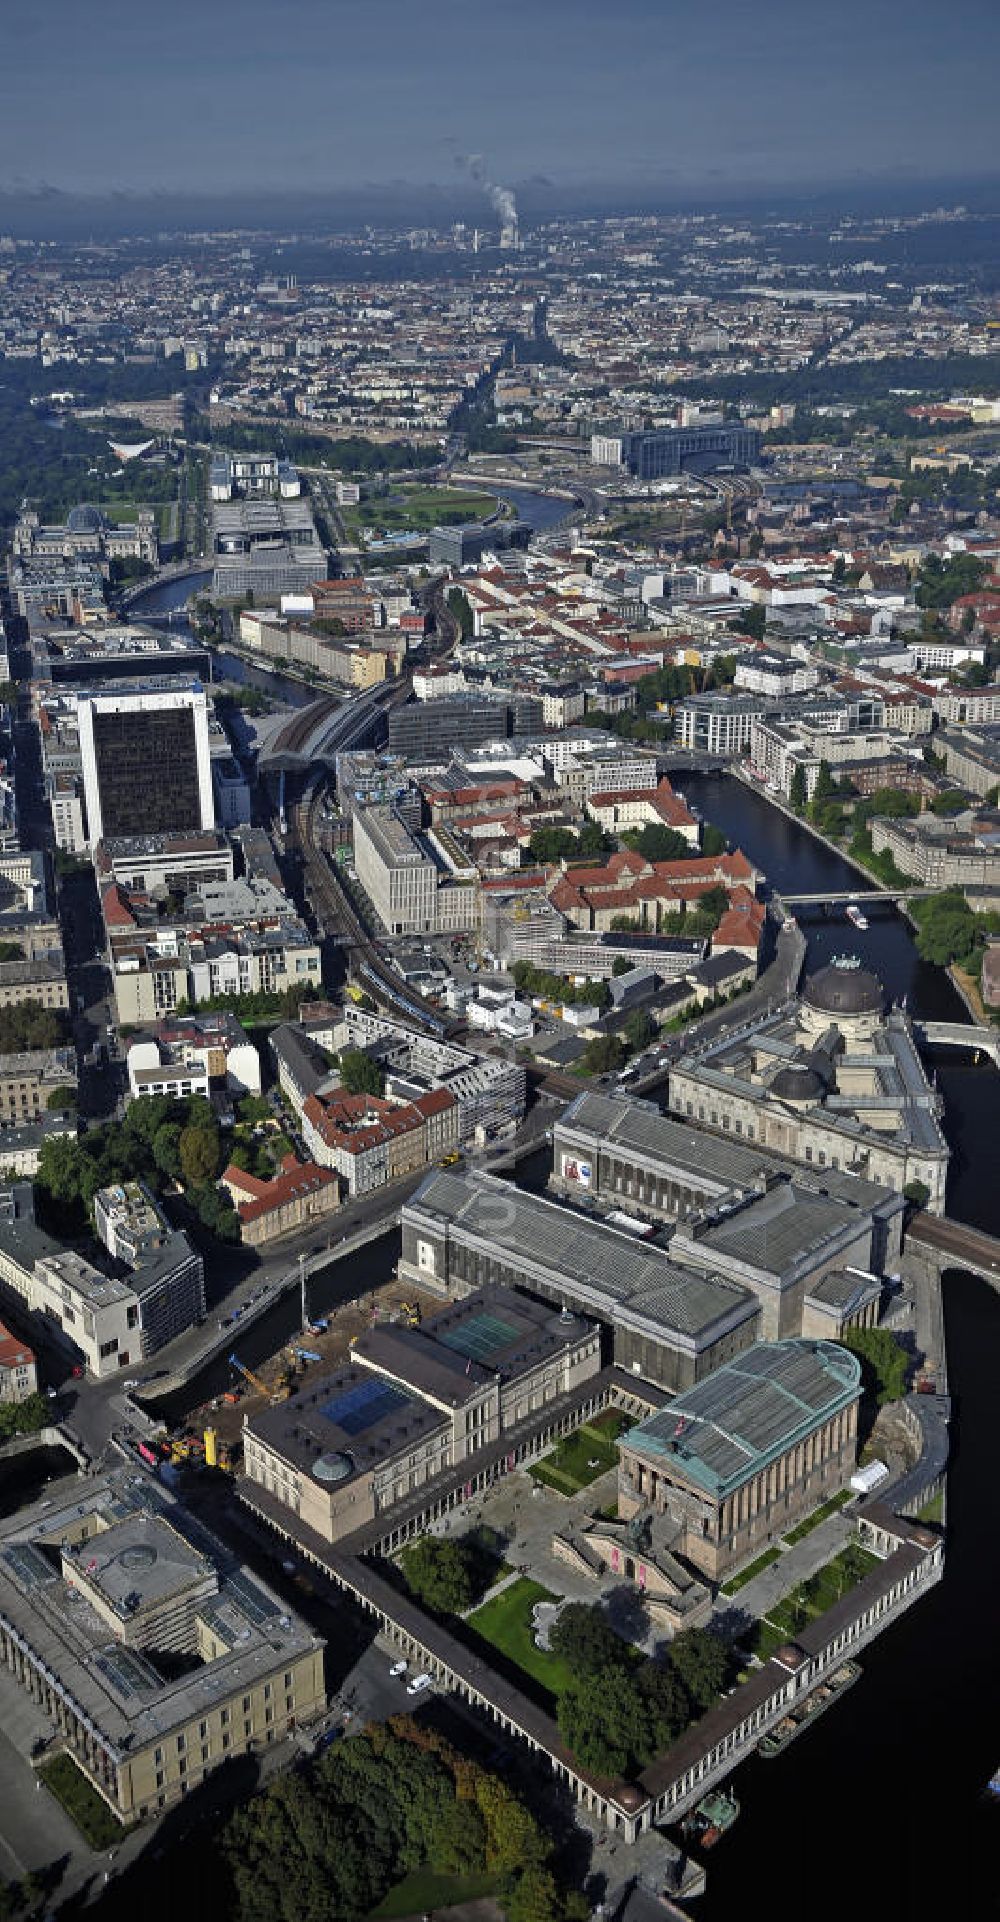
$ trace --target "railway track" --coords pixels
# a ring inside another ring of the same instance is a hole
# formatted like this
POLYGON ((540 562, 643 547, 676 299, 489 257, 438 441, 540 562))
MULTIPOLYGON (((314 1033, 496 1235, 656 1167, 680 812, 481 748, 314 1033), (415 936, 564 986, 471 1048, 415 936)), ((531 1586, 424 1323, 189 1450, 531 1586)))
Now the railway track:
POLYGON ((411 1000, 399 979, 382 959, 335 877, 328 858, 315 844, 314 817, 319 798, 318 790, 314 790, 295 805, 291 817, 291 838, 301 858, 313 907, 326 933, 335 936, 352 955, 352 968, 372 997, 390 1008, 394 1015, 406 1017, 415 1025, 438 1036, 447 1033, 447 1024, 411 1000))

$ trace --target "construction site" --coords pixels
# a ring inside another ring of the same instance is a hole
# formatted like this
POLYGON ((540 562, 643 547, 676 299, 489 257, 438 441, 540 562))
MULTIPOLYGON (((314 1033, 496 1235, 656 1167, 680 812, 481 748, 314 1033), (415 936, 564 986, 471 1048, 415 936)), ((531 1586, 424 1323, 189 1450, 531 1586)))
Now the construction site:
POLYGON ((228 1356, 229 1386, 192 1408, 185 1423, 161 1439, 143 1444, 151 1457, 180 1466, 187 1464, 230 1470, 239 1467, 244 1417, 288 1398, 310 1376, 332 1372, 349 1361, 352 1345, 361 1335, 382 1322, 416 1326, 443 1308, 441 1300, 393 1277, 380 1286, 309 1320, 304 1330, 285 1341, 273 1355, 251 1367, 234 1348, 228 1356))

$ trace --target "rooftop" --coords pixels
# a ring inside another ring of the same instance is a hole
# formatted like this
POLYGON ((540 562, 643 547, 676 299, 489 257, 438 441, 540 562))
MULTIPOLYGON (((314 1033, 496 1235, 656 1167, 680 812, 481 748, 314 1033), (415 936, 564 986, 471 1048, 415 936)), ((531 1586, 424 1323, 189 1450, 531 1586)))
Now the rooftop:
POLYGON ((720 1501, 820 1425, 860 1397, 861 1363, 847 1350, 832 1342, 791 1339, 772 1343, 758 1343, 676 1398, 670 1405, 622 1437, 621 1448, 669 1465, 720 1501))
POLYGON ((75 1487, 56 1507, 35 1505, 0 1523, 0 1614, 57 1680, 77 1713, 119 1759, 181 1727, 318 1646, 318 1638, 231 1555, 197 1520, 147 1477, 122 1470, 75 1487), (103 1604, 124 1621, 136 1612, 134 1593, 152 1607, 184 1585, 202 1597, 199 1609, 221 1653, 177 1676, 175 1666, 159 1671, 156 1647, 128 1648, 88 1599, 86 1587, 96 1576, 103 1604), (66 1550, 79 1565, 80 1581, 64 1579, 61 1558, 66 1550), (205 1593, 214 1577, 218 1592, 205 1593))
POLYGON ((736 1283, 675 1265, 664 1252, 547 1199, 519 1191, 506 1181, 480 1173, 443 1171, 432 1174, 404 1207, 402 1221, 426 1219, 454 1239, 504 1252, 529 1288, 535 1278, 603 1319, 645 1324, 659 1339, 668 1334, 696 1347, 716 1338, 722 1325, 736 1325, 757 1313, 756 1299, 736 1283))

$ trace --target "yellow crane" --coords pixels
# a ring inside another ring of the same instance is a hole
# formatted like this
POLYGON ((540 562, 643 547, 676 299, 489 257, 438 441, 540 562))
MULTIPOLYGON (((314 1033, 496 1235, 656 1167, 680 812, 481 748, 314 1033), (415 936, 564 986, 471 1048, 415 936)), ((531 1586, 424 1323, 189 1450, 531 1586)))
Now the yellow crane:
POLYGON ((289 1389, 287 1382, 273 1388, 241 1361, 234 1353, 229 1356, 229 1364, 262 1396, 270 1402, 282 1401, 288 1397, 289 1389))

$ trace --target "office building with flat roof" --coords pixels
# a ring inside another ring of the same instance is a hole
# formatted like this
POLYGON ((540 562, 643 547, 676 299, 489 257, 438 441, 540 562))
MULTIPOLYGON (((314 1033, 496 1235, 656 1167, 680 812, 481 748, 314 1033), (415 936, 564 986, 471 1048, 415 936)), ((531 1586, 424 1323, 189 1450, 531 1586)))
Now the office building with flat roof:
POLYGON ((471 749, 492 741, 506 738, 510 732, 509 707, 505 701, 478 695, 457 695, 429 703, 417 701, 393 708, 389 714, 389 751, 413 763, 438 763, 450 757, 453 750, 471 749))
POLYGON ((206 693, 198 681, 181 688, 114 688, 81 695, 78 705, 79 739, 89 842, 92 847, 107 837, 213 829, 214 802, 211 776, 206 693))
POLYGON ((746 427, 741 422, 717 422, 700 426, 666 428, 637 432, 624 431, 618 435, 599 434, 591 437, 591 457, 595 462, 625 467, 634 478, 650 480, 676 475, 684 471, 711 472, 723 466, 746 467, 755 464, 760 458, 761 437, 758 430, 746 427))
POLYGON ((673 1529, 671 1547, 713 1581, 721 1581, 739 1563, 788 1531, 796 1520, 846 1484, 857 1459, 857 1415, 861 1392, 861 1364, 847 1349, 826 1341, 789 1340, 756 1344, 620 1438, 619 1511, 626 1519, 646 1514, 666 1518, 673 1529))
POLYGON ((201 1785, 214 1768, 239 1756, 258 1755, 322 1713, 326 1706, 323 1641, 169 1494, 145 1476, 122 1470, 75 1487, 70 1498, 22 1509, 0 1524, 0 1659, 50 1718, 55 1733, 114 1813, 127 1823, 155 1815, 201 1785))
POLYGON ((417 833, 406 824, 393 806, 377 805, 355 812, 352 823, 356 873, 384 927, 391 934, 458 932, 474 929, 478 920, 478 893, 470 874, 459 876, 446 860, 437 835, 417 833))

